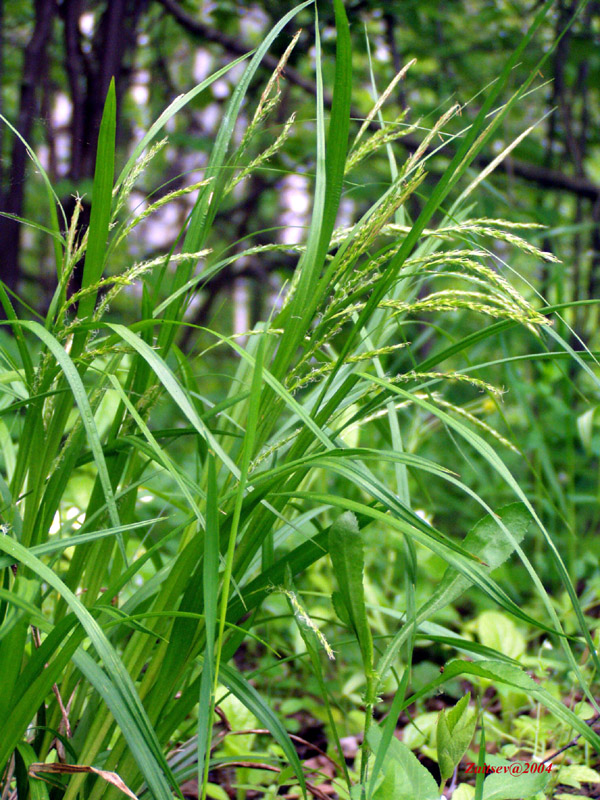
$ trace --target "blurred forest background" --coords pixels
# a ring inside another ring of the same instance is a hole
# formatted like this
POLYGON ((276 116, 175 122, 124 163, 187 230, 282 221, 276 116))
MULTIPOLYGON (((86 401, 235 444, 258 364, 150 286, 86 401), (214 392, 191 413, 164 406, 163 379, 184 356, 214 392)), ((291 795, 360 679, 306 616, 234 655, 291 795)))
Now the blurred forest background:
MULTIPOLYGON (((176 0, 113 0, 104 3, 79 0, 4 1, 0 3, 2 86, 1 111, 38 152, 68 212, 73 210, 76 191, 89 201, 100 118, 111 76, 115 76, 118 105, 118 146, 123 162, 148 125, 169 102, 221 66, 252 49, 291 4, 278 2, 180 2, 176 0)), ((479 156, 472 169, 479 170, 531 125, 533 130, 500 165, 479 196, 479 215, 545 224, 548 228, 535 243, 556 253, 564 263, 531 277, 548 301, 557 303, 596 296, 600 276, 600 3, 590 1, 560 42, 547 67, 516 112, 509 114, 488 151, 479 156)), ((364 116, 372 105, 368 42, 380 92, 411 59, 417 59, 386 103, 386 119, 409 107, 411 122, 418 118, 425 130, 453 101, 465 105, 462 118, 451 122, 448 130, 465 124, 478 109, 477 96, 494 80, 540 5, 536 0, 455 0, 444 5, 426 0, 373 2, 347 2, 354 43, 354 116, 364 116)), ((277 112, 281 125, 294 110, 296 117, 287 147, 248 180, 240 182, 214 228, 228 242, 301 241, 310 206, 308 177, 313 149, 314 86, 312 13, 309 9, 296 20, 304 28, 285 73, 283 100, 277 112), (277 219, 280 230, 266 232, 277 219)), ((167 131, 169 141, 129 200, 132 209, 200 179, 226 101, 245 66, 241 63, 172 119, 167 131)), ((202 325, 220 313, 225 329, 248 330, 293 271, 297 258, 278 254, 248 257, 220 272, 195 298, 187 318, 202 325)), ((0 272, 5 283, 40 313, 47 309, 54 287, 50 240, 42 233, 0 217, 0 272)), ((0 211, 39 220, 40 182, 22 144, 3 126, 0 130, 0 211)), ((122 258, 146 259, 170 246, 194 202, 196 193, 188 193, 136 229, 122 258)), ((383 149, 344 193, 341 214, 348 221, 357 217, 387 181, 388 160, 383 149)), ((513 87, 519 86, 543 52, 564 29, 579 4, 573 0, 560 0, 513 75, 513 87)), ((332 52, 335 36, 331 8, 324 2, 321 9, 325 52, 332 52)), ((281 36, 264 62, 263 77, 271 73, 290 38, 281 36)), ((431 183, 453 153, 451 144, 428 162, 431 183)), ((596 315, 578 314, 579 333, 586 338, 596 326, 596 315)), ((397 157, 415 149, 420 139, 411 134, 397 141, 397 157)), ((253 109, 264 81, 256 79, 245 108, 253 109)), ((411 213, 417 217, 419 200, 413 196, 411 213)), ((127 315, 126 301, 118 313, 127 315)), ((246 123, 242 113, 239 136, 246 123)))

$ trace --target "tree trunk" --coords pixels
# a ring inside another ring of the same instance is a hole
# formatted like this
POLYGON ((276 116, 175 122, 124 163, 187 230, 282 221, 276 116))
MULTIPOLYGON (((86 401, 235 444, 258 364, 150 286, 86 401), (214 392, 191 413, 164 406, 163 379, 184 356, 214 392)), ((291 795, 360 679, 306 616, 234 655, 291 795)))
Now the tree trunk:
MULTIPOLYGON (((35 22, 33 34, 25 50, 20 96, 19 110, 16 127, 25 140, 29 141, 37 109, 37 91, 45 63, 47 46, 52 30, 52 24, 56 7, 54 0, 35 0, 35 22)), ((22 217, 26 168, 28 157, 22 142, 15 136, 12 149, 10 167, 7 181, 0 194, 0 210, 22 217)), ((0 217, 0 277, 11 290, 16 291, 20 277, 20 264, 19 253, 21 224, 11 219, 0 217)))

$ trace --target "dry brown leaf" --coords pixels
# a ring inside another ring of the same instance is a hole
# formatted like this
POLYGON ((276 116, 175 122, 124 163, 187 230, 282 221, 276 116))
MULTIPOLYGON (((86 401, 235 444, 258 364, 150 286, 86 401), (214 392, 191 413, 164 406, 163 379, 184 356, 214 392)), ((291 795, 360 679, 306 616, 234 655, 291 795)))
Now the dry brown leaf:
POLYGON ((74 765, 59 763, 32 763, 29 768, 29 775, 43 779, 38 773, 67 774, 76 774, 85 773, 97 775, 118 789, 133 800, 138 800, 137 796, 129 789, 117 773, 83 765, 74 765))

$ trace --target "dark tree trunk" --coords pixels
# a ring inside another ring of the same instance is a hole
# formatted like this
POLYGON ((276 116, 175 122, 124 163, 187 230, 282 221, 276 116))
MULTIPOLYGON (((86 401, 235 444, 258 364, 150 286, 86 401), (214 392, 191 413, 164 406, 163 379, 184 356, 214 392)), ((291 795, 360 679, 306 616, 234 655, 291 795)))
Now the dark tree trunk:
MULTIPOLYGON (((86 6, 81 0, 63 0, 61 10, 64 26, 65 50, 65 70, 68 79, 72 104, 71 138, 71 150, 69 179, 76 184, 85 178, 90 179, 94 176, 97 141, 105 100, 111 79, 115 78, 118 113, 120 106, 120 101, 130 82, 139 20, 147 4, 145 0, 110 0, 98 20, 89 53, 84 53, 78 21, 86 6)), ((83 264, 79 264, 75 269, 70 286, 70 292, 77 291, 81 286, 83 264)), ((80 219, 80 230, 84 231, 89 221, 89 198, 85 198, 80 219)), ((75 199, 70 196, 64 199, 65 210, 69 219, 74 209, 75 199)))
MULTIPOLYGON (((52 31, 52 25, 56 8, 54 0, 35 0, 35 23, 32 36, 25 50, 18 117, 15 127, 26 140, 30 139, 34 120, 37 113, 37 90, 40 85, 46 58, 46 50, 52 31)), ((19 139, 15 136, 12 148, 10 166, 7 178, 0 194, 0 211, 22 216, 26 168, 28 157, 25 148, 19 139)), ((0 277, 13 292, 17 287, 20 277, 20 261, 19 257, 21 224, 6 217, 0 217, 0 277)))

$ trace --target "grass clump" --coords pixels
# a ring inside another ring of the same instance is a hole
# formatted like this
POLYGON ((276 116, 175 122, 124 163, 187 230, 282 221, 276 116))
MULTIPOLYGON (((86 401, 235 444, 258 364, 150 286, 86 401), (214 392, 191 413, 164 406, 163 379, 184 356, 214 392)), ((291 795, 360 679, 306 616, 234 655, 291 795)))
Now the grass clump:
MULTIPOLYGON (((288 666, 277 649, 286 639, 269 614, 295 622, 301 675, 310 674, 328 732, 330 775, 339 797, 384 799, 412 768, 414 796, 440 796, 434 778, 393 735, 398 717, 421 698, 466 674, 475 688, 490 684, 523 696, 596 749, 600 739, 576 708, 568 707, 525 672, 525 654, 507 655, 501 640, 482 645, 469 632, 431 621, 474 587, 508 618, 547 639, 557 668, 570 673, 589 709, 597 710, 592 684, 599 661, 591 629, 568 570, 539 510, 499 453, 501 444, 518 460, 520 444, 482 418, 500 408, 502 389, 486 378, 480 355, 513 331, 538 347, 550 336, 552 308, 537 307, 514 287, 492 248, 498 240, 540 261, 553 259, 520 236, 522 224, 470 216, 470 208, 447 199, 511 103, 491 114, 518 50, 473 122, 457 136, 456 154, 412 221, 408 211, 409 198, 425 192, 428 149, 459 109, 446 112, 402 166, 393 159, 391 185, 350 227, 335 227, 340 199, 348 171, 399 136, 398 121, 369 133, 363 124, 349 148, 352 73, 349 29, 343 4, 336 0, 337 47, 332 111, 326 126, 318 25, 316 37, 316 166, 311 223, 281 309, 247 333, 245 345, 216 329, 198 329, 201 355, 184 354, 176 345, 191 295, 239 256, 284 250, 280 244, 251 246, 230 257, 218 239, 218 215, 234 186, 283 148, 295 119, 256 157, 247 154, 276 104, 288 48, 237 150, 232 135, 247 89, 269 45, 306 2, 284 17, 250 59, 225 112, 203 180, 160 199, 133 218, 126 216, 127 196, 165 141, 153 144, 170 117, 221 73, 172 103, 145 136, 115 182, 115 94, 111 86, 101 127, 89 230, 79 230, 80 203, 68 222, 47 179, 50 231, 56 244, 57 289, 44 321, 18 317, 5 290, 0 296, 14 339, 2 352, 3 507, 0 667, 2 677, 0 757, 5 796, 110 799, 125 793, 160 799, 181 796, 180 785, 195 776, 200 797, 219 796, 215 775, 236 766, 239 797, 254 767, 272 777, 303 795, 323 796, 314 777, 307 776, 289 732, 265 695, 262 675, 288 666), (136 264, 119 275, 107 274, 112 257, 138 223, 167 203, 192 190, 199 194, 174 251, 136 264), (347 657, 359 675, 354 712, 361 717, 360 757, 350 769, 341 743, 344 728, 329 677, 347 657), (415 644, 420 641, 441 643, 459 654, 435 677, 420 683, 411 674, 415 644), (533 539, 543 544, 563 587, 570 616, 566 629, 528 552, 533 539), (138 320, 128 327, 110 318, 111 303, 134 282, 143 285, 138 320), (419 509, 438 492, 470 510, 445 528, 419 509), (505 562, 516 554, 536 599, 522 606, 506 583, 505 562), (251 676, 235 665, 235 653, 255 647, 266 657, 251 676), (383 571, 388 585, 367 580, 369 568, 382 559, 381 542, 393 553, 383 571), (211 363, 229 356, 235 374, 210 376, 211 363), (74 269, 84 260, 81 290, 68 293, 74 269), (422 578, 423 563, 438 571, 436 588, 422 578), (484 473, 492 488, 468 480, 472 469, 484 473), (304 602, 317 585, 320 607, 304 602), (257 737, 268 736, 263 750, 252 753, 257 737), (247 737, 241 752, 234 733, 247 737), (431 440, 443 443, 432 458, 431 440)), ((470 733, 459 753, 444 743, 444 783, 469 746, 475 722, 458 707, 447 718, 470 733)), ((372 124, 393 87, 393 81, 366 119, 372 124)), ((520 48, 526 47, 548 7, 546 3, 520 48)))

